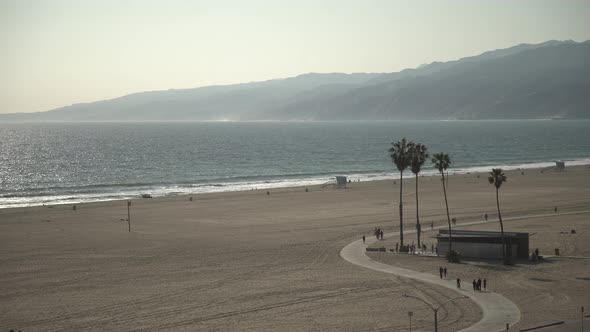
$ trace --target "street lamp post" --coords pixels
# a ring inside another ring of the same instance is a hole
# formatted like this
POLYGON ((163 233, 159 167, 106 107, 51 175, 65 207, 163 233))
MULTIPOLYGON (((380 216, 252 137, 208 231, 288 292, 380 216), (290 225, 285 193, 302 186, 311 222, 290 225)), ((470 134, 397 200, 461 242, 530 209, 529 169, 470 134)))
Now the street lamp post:
POLYGON ((128 212, 128 232, 132 231, 131 230, 131 225, 130 214, 130 210, 131 202, 129 201, 127 202, 128 212))
POLYGON ((428 306, 432 311, 433 309, 434 317, 434 332, 438 332, 438 324, 437 317, 439 309, 440 309, 446 304, 455 300, 460 299, 465 299, 469 297, 465 296, 459 296, 448 300, 444 302, 437 307, 436 308, 431 304, 420 298, 415 296, 404 294, 404 297, 408 297, 416 299, 422 302, 428 306))

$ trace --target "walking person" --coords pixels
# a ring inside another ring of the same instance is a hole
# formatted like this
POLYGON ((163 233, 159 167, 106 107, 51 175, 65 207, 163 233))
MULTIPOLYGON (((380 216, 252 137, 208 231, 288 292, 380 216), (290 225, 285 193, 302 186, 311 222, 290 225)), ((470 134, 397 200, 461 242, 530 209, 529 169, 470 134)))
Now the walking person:
POLYGON ((483 286, 485 292, 487 289, 487 281, 485 277, 483 280, 483 286))
POLYGON ((456 279, 457 287, 458 288, 460 289, 461 287, 461 279, 459 278, 456 279))
POLYGON ((441 265, 439 268, 440 279, 443 279, 443 269, 441 265))
POLYGON ((486 212, 484 215, 485 220, 487 221, 488 219, 488 215, 486 212))
POLYGON ((365 235, 362 236, 363 244, 365 244, 365 239, 366 241, 365 235))
POLYGON ((473 288, 474 292, 475 291, 477 287, 477 284, 474 278, 472 282, 473 288))
POLYGON ((477 283, 477 290, 480 291, 481 291, 482 283, 482 282, 481 278, 478 278, 477 283))
POLYGON ((444 274, 444 277, 446 280, 447 276, 447 270, 446 265, 443 270, 444 274))

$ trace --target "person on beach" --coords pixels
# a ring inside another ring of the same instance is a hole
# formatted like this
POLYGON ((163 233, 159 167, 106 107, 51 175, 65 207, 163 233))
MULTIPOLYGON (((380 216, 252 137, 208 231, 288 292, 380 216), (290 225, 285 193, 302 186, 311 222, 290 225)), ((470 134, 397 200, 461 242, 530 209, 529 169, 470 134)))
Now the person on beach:
POLYGON ((443 269, 441 265, 439 268, 440 279, 443 279, 443 269))
POLYGON ((483 286, 485 292, 487 289, 487 281, 485 277, 483 280, 483 286))
POLYGON ((447 278, 447 270, 446 265, 443 270, 444 276, 444 278, 447 278))
POLYGON ((362 236, 363 244, 365 244, 365 239, 366 241, 365 235, 362 236))
POLYGON ((461 279, 459 278, 456 279, 457 287, 458 288, 460 289, 461 287, 461 279))

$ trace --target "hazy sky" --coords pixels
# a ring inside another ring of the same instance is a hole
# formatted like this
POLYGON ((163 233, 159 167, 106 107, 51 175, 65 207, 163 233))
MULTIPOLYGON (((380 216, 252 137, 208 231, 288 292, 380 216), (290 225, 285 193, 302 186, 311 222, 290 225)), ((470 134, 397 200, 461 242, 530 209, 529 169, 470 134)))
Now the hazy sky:
POLYGON ((43 111, 75 103, 96 101, 141 91, 246 82, 293 76, 309 72, 392 72, 430 62, 451 60, 521 43, 537 43, 552 39, 590 40, 590 1, 485 1, 481 0, 449 1, 291 0, 196 1, 63 0, 0 0, 0 113, 43 111))

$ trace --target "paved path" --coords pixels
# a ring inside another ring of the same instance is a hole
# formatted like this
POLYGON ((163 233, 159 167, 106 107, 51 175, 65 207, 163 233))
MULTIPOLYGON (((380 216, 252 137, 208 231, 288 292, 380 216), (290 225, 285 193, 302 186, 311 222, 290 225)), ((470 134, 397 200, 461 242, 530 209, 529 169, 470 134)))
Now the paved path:
MULTIPOLYGON (((456 280, 444 280, 432 274, 418 272, 407 269, 392 266, 372 260, 365 253, 366 245, 362 243, 361 239, 348 245, 341 250, 340 254, 342 258, 354 264, 367 268, 382 272, 389 273, 422 281, 446 287, 456 291, 461 295, 468 296, 482 308, 483 313, 483 317, 479 322, 472 326, 460 331, 467 332, 471 332, 480 331, 484 332, 501 331, 505 331, 505 324, 508 323, 512 326, 520 320, 520 311, 516 305, 499 294, 490 292, 473 292, 471 282, 464 282, 461 289, 456 289, 456 280)), ((375 241, 375 239, 367 240, 367 245, 375 241)))
MULTIPOLYGON (((342 258, 351 263, 367 268, 386 273, 390 273, 396 275, 434 284, 452 289, 461 295, 467 296, 475 302, 482 308, 483 314, 483 318, 474 325, 460 331, 463 332, 481 332, 506 331, 506 322, 511 326, 520 321, 520 309, 513 303, 498 293, 488 292, 479 292, 473 291, 470 282, 465 282, 462 289, 456 289, 456 280, 444 280, 432 274, 424 273, 389 265, 372 260, 366 255, 366 247, 377 240, 371 236, 366 241, 364 245, 361 240, 354 241, 342 249, 340 253, 342 258)), ((504 218, 504 221, 535 218, 563 215, 585 214, 590 213, 590 211, 544 214, 517 217, 509 218, 504 218)), ((487 221, 484 220, 460 224, 455 226, 463 226, 480 224, 493 222, 497 222, 497 219, 493 220, 491 219, 487 221)), ((399 231, 394 233, 388 233, 387 237, 395 236, 399 235, 399 231)), ((438 226, 434 229, 445 228, 448 226, 438 226)), ((412 233, 416 231, 406 231, 406 233, 412 233)))

